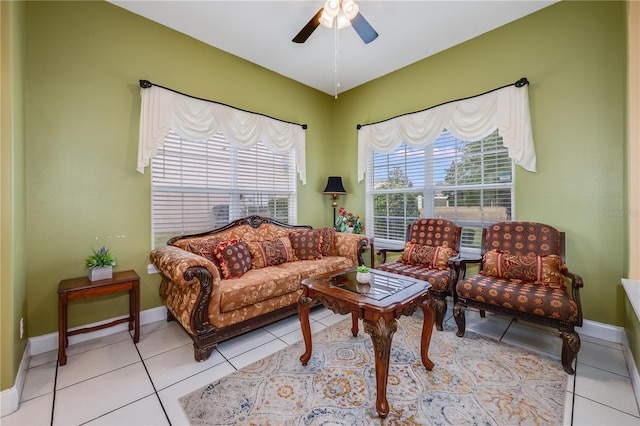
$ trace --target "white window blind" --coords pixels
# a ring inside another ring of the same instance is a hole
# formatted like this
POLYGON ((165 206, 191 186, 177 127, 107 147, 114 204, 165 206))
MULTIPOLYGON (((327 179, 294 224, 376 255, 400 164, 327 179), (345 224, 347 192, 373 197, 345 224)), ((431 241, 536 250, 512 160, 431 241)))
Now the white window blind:
POLYGON ((468 249, 480 248, 482 228, 493 222, 509 220, 513 217, 513 184, 514 164, 507 152, 497 131, 480 141, 470 142, 459 140, 445 130, 429 148, 415 148, 403 143, 393 153, 385 154, 370 151, 367 166, 367 228, 378 244, 405 242, 407 226, 418 218, 443 218, 453 221, 462 226, 462 247, 468 249))
POLYGON ((295 224, 297 217, 295 175, 295 158, 293 152, 282 155, 273 153, 260 143, 249 149, 242 149, 230 144, 220 131, 205 142, 192 142, 181 138, 171 131, 164 141, 164 146, 152 162, 152 231, 154 248, 164 244, 172 236, 204 232, 224 225, 235 219, 251 215, 258 215, 271 217, 285 223, 295 224))

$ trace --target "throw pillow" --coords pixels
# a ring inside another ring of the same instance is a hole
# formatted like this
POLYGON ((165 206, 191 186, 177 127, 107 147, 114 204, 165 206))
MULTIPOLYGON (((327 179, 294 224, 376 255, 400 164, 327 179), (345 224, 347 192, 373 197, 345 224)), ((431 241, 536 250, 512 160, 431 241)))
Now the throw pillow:
POLYGON ((287 237, 280 237, 273 241, 255 241, 247 242, 247 245, 251 254, 252 262, 252 267, 256 269, 269 266, 279 265, 293 260, 293 256, 291 243, 287 237))
POLYGON ((334 236, 336 232, 334 228, 320 228, 315 231, 321 235, 322 241, 320 247, 320 252, 322 256, 333 256, 335 251, 334 242, 334 236))
POLYGON ((561 272, 564 267, 561 258, 556 255, 530 256, 517 256, 504 253, 498 250, 492 250, 484 254, 483 259, 483 268, 480 273, 486 276, 508 279, 516 279, 524 281, 548 286, 556 288, 566 289, 564 277, 561 272))
POLYGON ((322 258, 321 250, 322 240, 322 235, 315 230, 311 229, 312 230, 304 230, 292 232, 289 235, 289 239, 293 250, 294 260, 313 260, 322 258))
POLYGON ((215 254, 223 274, 224 278, 238 278, 251 269, 251 255, 244 241, 236 239, 223 242, 220 243, 215 250, 215 254))
POLYGON ((400 262, 407 264, 426 267, 432 269, 445 270, 449 269, 448 261, 452 257, 456 255, 455 251, 449 247, 422 245, 410 242, 406 242, 404 250, 400 262))
POLYGON ((206 258, 210 260, 216 264, 218 263, 215 252, 216 249, 221 242, 217 239, 211 239, 195 242, 190 242, 185 249, 186 250, 206 258))

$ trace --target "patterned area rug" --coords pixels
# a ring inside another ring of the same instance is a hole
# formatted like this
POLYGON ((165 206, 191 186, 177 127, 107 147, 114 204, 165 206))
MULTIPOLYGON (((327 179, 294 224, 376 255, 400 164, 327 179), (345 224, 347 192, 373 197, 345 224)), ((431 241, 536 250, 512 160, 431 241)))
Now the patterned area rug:
POLYGON ((435 364, 433 371, 427 371, 421 363, 419 342, 423 317, 417 313, 412 317, 402 317, 398 322, 398 329, 393 337, 387 393, 391 413, 382 421, 375 410, 375 373, 371 337, 363 331, 361 322, 359 336, 355 338, 350 333, 350 318, 313 335, 313 354, 307 366, 302 366, 298 358, 304 351, 304 342, 299 342, 202 388, 180 398, 180 403, 192 425, 485 425, 557 425, 563 422, 567 376, 558 361, 466 331, 464 338, 457 338, 451 325, 441 332, 434 330, 428 355, 435 364))

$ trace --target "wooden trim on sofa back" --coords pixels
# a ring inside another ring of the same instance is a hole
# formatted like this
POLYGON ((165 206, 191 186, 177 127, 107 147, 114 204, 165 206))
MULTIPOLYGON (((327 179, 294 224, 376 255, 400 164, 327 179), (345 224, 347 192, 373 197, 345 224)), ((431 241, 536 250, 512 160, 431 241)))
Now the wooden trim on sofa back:
POLYGON ((222 227, 205 232, 196 234, 185 235, 173 237, 167 241, 167 245, 172 245, 179 240, 204 236, 221 232, 243 225, 248 225, 255 229, 256 228, 263 224, 270 224, 284 228, 293 230, 298 229, 312 229, 312 227, 308 225, 291 225, 280 222, 272 218, 254 215, 243 218, 237 219, 222 227))

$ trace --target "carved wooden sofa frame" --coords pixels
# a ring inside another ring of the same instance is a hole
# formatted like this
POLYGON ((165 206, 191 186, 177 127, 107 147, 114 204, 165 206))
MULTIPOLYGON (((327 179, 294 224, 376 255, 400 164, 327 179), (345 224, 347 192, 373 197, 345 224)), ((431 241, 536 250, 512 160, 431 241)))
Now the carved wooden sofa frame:
MULTIPOLYGON (((218 328, 210 324, 208 311, 213 291, 214 277, 208 267, 194 264, 199 261, 192 256, 201 257, 190 253, 178 253, 183 258, 181 270, 173 272, 173 278, 166 275, 170 273, 170 269, 165 268, 165 273, 159 265, 163 264, 163 256, 170 257, 181 251, 186 251, 172 245, 182 239, 203 237, 218 234, 236 227, 247 225, 255 229, 264 224, 270 224, 293 231, 314 229, 310 226, 304 225, 290 225, 282 223, 270 218, 258 216, 250 216, 232 222, 222 227, 204 233, 174 237, 167 241, 167 245, 153 250, 150 256, 151 260, 160 271, 163 280, 179 279, 183 282, 196 286, 197 296, 193 307, 187 321, 183 320, 179 322, 193 341, 194 351, 194 357, 196 361, 203 361, 207 359, 219 342, 264 326, 297 313, 298 307, 297 296, 294 303, 276 310, 253 317, 243 321, 218 328)), ((342 241, 346 239, 363 238, 352 244, 357 252, 357 264, 363 265, 362 253, 368 246, 368 239, 364 236, 353 234, 342 234, 338 237, 342 241)), ((167 308, 167 321, 178 320, 171 311, 167 308)))

